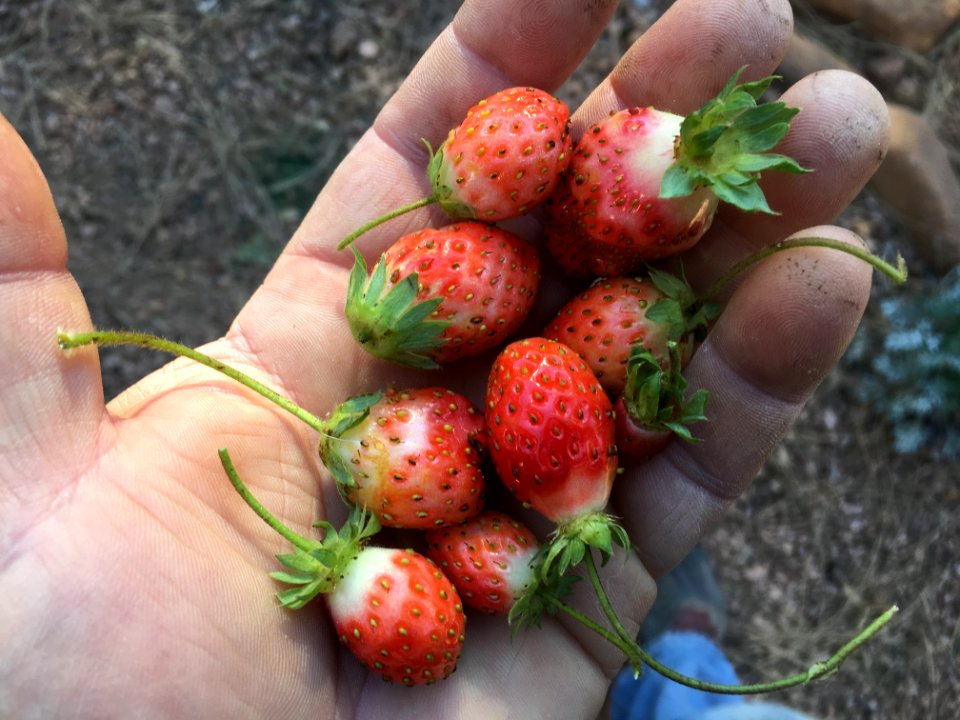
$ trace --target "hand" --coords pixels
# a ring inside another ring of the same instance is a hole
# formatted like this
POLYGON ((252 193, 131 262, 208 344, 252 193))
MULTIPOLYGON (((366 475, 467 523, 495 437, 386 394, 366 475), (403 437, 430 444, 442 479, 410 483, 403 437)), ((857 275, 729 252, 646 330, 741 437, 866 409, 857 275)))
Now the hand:
MULTIPOLYGON (((341 649, 319 601, 296 614, 276 606, 273 555, 290 549, 237 498, 222 472, 216 449, 229 448, 241 474, 264 504, 302 535, 320 517, 342 522, 344 507, 318 460, 313 432, 244 388, 189 361, 175 360, 104 407, 97 351, 59 352, 54 339, 58 327, 83 330, 91 324, 80 292, 66 269, 66 243, 49 191, 29 152, 9 125, 0 123, 0 461, 0 715, 109 717, 135 713, 147 717, 548 717, 586 718, 595 715, 623 658, 613 647, 571 622, 553 618, 513 640, 503 618, 471 617, 458 672, 438 685, 411 689, 383 684, 341 649)), ((225 336, 204 350, 259 378, 319 415, 354 393, 393 384, 437 383, 437 376, 416 375, 373 360, 357 349, 341 315, 350 256, 334 246, 362 222, 425 193, 423 137, 437 143, 475 100, 507 85, 528 84, 554 90, 572 73, 613 12, 611 1, 468 0, 336 172, 267 278, 225 336)), ((638 548, 637 556, 610 563, 603 578, 631 632, 654 598, 654 579, 680 560, 744 489, 846 345, 868 299, 870 268, 845 254, 808 249, 777 256, 757 267, 732 293, 725 311, 689 366, 690 385, 710 390, 709 422, 697 428, 700 444, 675 443, 652 463, 618 479, 613 506, 638 548)), ((801 110, 782 148, 814 173, 770 178, 764 189, 777 217, 722 213, 707 238, 685 258, 688 275, 701 286, 751 250, 835 218, 863 185, 884 155, 888 127, 883 100, 865 81, 848 73, 827 72, 802 80, 783 99, 801 110)), ((688 113, 714 94, 741 64, 753 80, 774 70, 789 41, 792 25, 787 1, 681 0, 634 46, 574 115, 574 135, 612 109, 643 103, 688 113)), ((442 217, 423 210, 372 231, 358 244, 370 258, 401 234, 442 217)), ((485 366, 456 371, 457 388, 481 399, 485 366)), ((540 317, 547 316, 569 290, 556 278, 542 292, 540 317)), ((819 227, 815 233, 857 243, 844 229, 819 227)), ((526 217, 516 228, 534 236, 538 222, 526 217)))

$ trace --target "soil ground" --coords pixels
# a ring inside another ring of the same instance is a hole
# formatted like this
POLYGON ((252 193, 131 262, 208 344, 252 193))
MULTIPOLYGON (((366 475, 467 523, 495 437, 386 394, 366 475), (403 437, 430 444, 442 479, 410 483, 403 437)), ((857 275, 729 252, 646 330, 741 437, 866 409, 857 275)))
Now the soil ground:
MULTIPOLYGON (((137 328, 196 345, 220 335, 261 279, 325 180, 459 4, 439 1, 365 0, 350 3, 201 0, 0 0, 0 109, 26 138, 48 176, 71 243, 70 262, 98 326, 137 328)), ((956 653, 960 597, 960 463, 892 452, 888 429, 855 400, 860 369, 844 363, 824 383, 789 436, 727 519, 704 540, 731 604, 726 646, 746 681, 768 678, 805 668, 893 602, 903 609, 894 625, 845 664, 841 673, 810 688, 788 692, 779 699, 823 718, 907 720, 960 718, 960 670, 956 653)), ((662 5, 625 3, 577 75, 560 92, 575 104, 654 17, 662 5)), ((887 256, 900 249, 910 262, 923 290, 923 263, 911 256, 908 238, 868 189, 840 219, 887 256)), ((889 92, 898 100, 920 104, 943 77, 929 61, 885 48, 905 69, 889 92)), ((103 352, 107 396, 114 395, 163 361, 135 350, 103 352)), ((858 63, 878 51, 853 28, 819 24, 808 12, 799 14, 858 63)), ((864 323, 864 333, 880 323, 874 302, 864 323)), ((877 296, 891 291, 878 281, 877 296)))

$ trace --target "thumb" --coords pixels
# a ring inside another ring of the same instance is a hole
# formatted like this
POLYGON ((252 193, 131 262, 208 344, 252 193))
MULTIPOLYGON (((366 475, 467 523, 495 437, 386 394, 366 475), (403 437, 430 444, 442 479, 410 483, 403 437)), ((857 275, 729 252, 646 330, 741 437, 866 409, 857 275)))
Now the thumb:
POLYGON ((64 233, 46 181, 32 155, 11 125, 0 115, 0 529, 0 550, 6 549, 9 540, 36 515, 45 512, 51 499, 63 491, 80 469, 91 462, 99 430, 105 416, 98 358, 95 350, 74 351, 77 356, 67 359, 56 345, 57 328, 87 329, 91 322, 83 297, 72 276, 66 271, 67 249, 64 233))

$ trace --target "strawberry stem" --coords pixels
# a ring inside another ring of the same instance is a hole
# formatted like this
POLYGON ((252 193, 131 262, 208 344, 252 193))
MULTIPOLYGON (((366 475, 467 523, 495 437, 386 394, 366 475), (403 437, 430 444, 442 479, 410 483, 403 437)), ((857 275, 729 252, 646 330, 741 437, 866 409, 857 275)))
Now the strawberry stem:
POLYGON ((879 616, 825 661, 814 663, 805 671, 773 681, 761 683, 738 685, 728 685, 702 681, 676 672, 661 664, 646 652, 642 651, 644 662, 656 672, 674 681, 695 689, 719 694, 740 695, 759 695, 804 685, 837 671, 842 663, 890 622, 899 609, 895 604, 879 616))
POLYGON ((642 670, 642 661, 638 651, 639 647, 634 640, 626 641, 618 634, 611 631, 549 593, 542 593, 543 598, 557 608, 579 622, 611 643, 623 652, 638 677, 642 670))
POLYGON ((319 594, 330 593, 367 540, 380 530, 378 519, 359 506, 352 507, 347 521, 339 531, 326 521, 318 521, 313 525, 324 530, 324 540, 318 541, 300 536, 281 522, 255 498, 240 478, 226 449, 220 449, 218 453, 223 467, 234 488, 245 502, 273 529, 295 547, 294 554, 280 554, 275 557, 287 570, 270 573, 271 577, 290 586, 276 595, 281 606, 295 610, 303 607, 319 594))
POLYGON ((218 452, 222 465, 232 485, 243 499, 268 525, 297 548, 308 553, 316 549, 316 543, 296 533, 285 525, 268 510, 249 490, 240 478, 230 457, 229 452, 224 448, 220 448, 218 452))
POLYGON ((438 201, 437 196, 432 194, 413 202, 396 208, 366 223, 352 232, 338 244, 337 249, 342 250, 350 246, 356 239, 370 230, 392 219, 417 209, 425 207, 438 201))
MULTIPOLYGON (((755 695, 773 692, 806 684, 836 671, 846 658, 855 652, 889 623, 899 609, 896 605, 892 606, 873 621, 825 661, 815 663, 805 671, 769 682, 737 685, 708 682, 682 674, 661 663, 646 650, 638 645, 636 641, 623 627, 602 585, 592 554, 588 552, 585 558, 588 573, 602 610, 614 629, 619 640, 630 645, 633 651, 643 662, 656 672, 682 685, 698 690, 720 694, 739 695, 755 695)), ((613 643, 619 648, 623 648, 622 643, 613 643)), ((632 658, 632 653, 626 653, 628 658, 632 658)))
POLYGON ((806 247, 822 247, 840 251, 863 260, 884 274, 897 284, 901 284, 907 280, 908 272, 904 259, 898 253, 896 266, 865 249, 839 241, 823 237, 810 236, 784 240, 765 247, 736 263, 702 293, 696 302, 700 306, 705 304, 738 275, 768 257, 785 250, 806 247))
POLYGON ((214 370, 236 381, 259 394, 304 422, 309 426, 322 434, 326 434, 326 425, 320 418, 246 374, 224 363, 185 345, 149 334, 125 331, 95 331, 76 333, 60 331, 57 335, 57 342, 61 349, 66 350, 89 345, 105 346, 116 345, 133 345, 185 357, 214 370))

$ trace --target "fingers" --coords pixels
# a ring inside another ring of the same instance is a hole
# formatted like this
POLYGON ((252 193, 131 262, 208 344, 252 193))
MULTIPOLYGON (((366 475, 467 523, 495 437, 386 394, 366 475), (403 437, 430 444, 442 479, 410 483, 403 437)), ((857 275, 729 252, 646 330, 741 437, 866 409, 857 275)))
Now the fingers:
POLYGON ((681 0, 673 5, 652 28, 634 43, 604 82, 588 97, 575 116, 574 136, 578 137, 587 126, 601 119, 611 111, 633 106, 651 106, 679 114, 687 114, 718 93, 736 70, 746 65, 743 80, 756 80, 770 73, 786 52, 793 26, 791 7, 785 0, 767 2, 763 0, 699 2, 692 0, 681 0))
MULTIPOLYGON (((657 577, 678 562, 721 515, 727 506, 747 488, 768 454, 782 438, 804 404, 842 354, 853 335, 869 297, 871 268, 861 261, 840 252, 820 249, 802 249, 777 254, 756 266, 736 290, 713 329, 685 372, 692 388, 706 388, 710 394, 707 409, 708 422, 696 425, 695 433, 703 440, 695 445, 676 441, 646 466, 619 479, 615 488, 616 504, 629 523, 627 528, 646 567, 657 577)), ((835 227, 819 227, 806 232, 852 243, 860 241, 849 232, 835 227)))
MULTIPOLYGON (((423 138, 437 147, 450 129, 461 121, 468 107, 497 90, 514 85, 532 85, 552 91, 574 70, 599 35, 617 4, 609 0, 586 2, 582 0, 543 1, 477 0, 466 2, 452 22, 436 40, 348 158, 340 166, 294 239, 293 249, 345 264, 351 261, 349 253, 333 253, 332 248, 360 224, 384 212, 426 195, 430 190, 424 178, 428 157, 423 138)), ((381 251, 387 242, 412 228, 423 226, 431 215, 439 218, 435 211, 425 211, 391 221, 389 227, 364 235, 362 248, 371 255, 381 251)))
MULTIPOLYGON (((285 383, 285 387, 305 406, 324 411, 350 391, 375 386, 385 367, 359 352, 343 320, 342 310, 346 287, 345 266, 352 262, 352 254, 333 249, 345 235, 376 215, 427 194, 425 175, 427 158, 421 137, 437 143, 475 101, 497 88, 519 83, 555 87, 572 71, 600 33, 616 3, 609 1, 566 0, 558 2, 499 0, 491 1, 467 1, 453 22, 434 43, 370 130, 338 168, 259 292, 241 313, 229 336, 285 383)), ((364 235, 362 249, 370 256, 407 230, 427 223, 422 213, 392 221, 380 231, 364 235)))
POLYGON ((44 500, 61 491, 68 480, 64 469, 82 465, 89 459, 103 412, 102 388, 96 351, 89 351, 67 360, 55 345, 57 328, 86 329, 91 324, 81 293, 66 269, 66 241, 50 192, 36 161, 11 125, 0 115, 0 315, 0 429, 0 509, 5 513, 4 534, 16 532, 9 522, 28 522, 24 508, 37 512, 45 511, 44 500))

